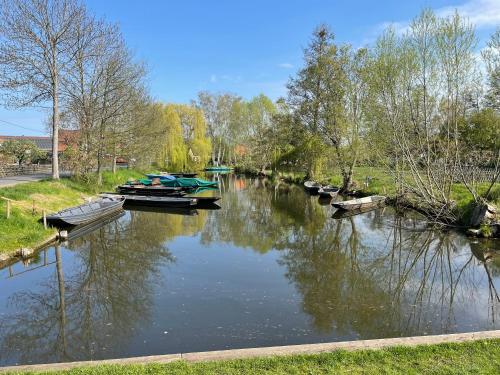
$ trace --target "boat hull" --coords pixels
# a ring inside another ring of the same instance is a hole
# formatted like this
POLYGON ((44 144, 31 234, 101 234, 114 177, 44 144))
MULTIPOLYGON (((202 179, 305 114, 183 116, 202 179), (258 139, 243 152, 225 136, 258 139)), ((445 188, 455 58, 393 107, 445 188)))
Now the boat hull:
POLYGON ((333 198, 337 196, 339 192, 339 189, 337 188, 320 188, 318 192, 319 196, 323 198, 333 198))
POLYGON ((148 196, 182 196, 186 194, 187 189, 179 187, 152 186, 124 185, 117 187, 117 192, 121 194, 135 195, 148 196))
POLYGON ((316 183, 311 181, 307 181, 304 183, 304 187, 307 192, 311 194, 316 195, 319 193, 320 188, 322 188, 322 186, 318 183, 316 183))
POLYGON ((118 197, 116 198, 105 198, 98 201, 92 202, 67 209, 46 217, 48 223, 57 226, 71 225, 73 226, 86 224, 121 211, 125 200, 122 198, 118 197))
POLYGON ((386 197, 380 196, 373 196, 371 197, 362 198, 345 201, 341 201, 332 203, 332 207, 333 206, 339 209, 348 211, 361 210, 375 208, 385 205, 386 197))
POLYGON ((116 196, 120 197, 124 199, 127 205, 136 204, 144 206, 163 207, 190 207, 195 208, 198 202, 197 198, 191 197, 187 198, 181 197, 171 197, 135 195, 122 194, 122 195, 103 194, 100 196, 109 197, 116 196))

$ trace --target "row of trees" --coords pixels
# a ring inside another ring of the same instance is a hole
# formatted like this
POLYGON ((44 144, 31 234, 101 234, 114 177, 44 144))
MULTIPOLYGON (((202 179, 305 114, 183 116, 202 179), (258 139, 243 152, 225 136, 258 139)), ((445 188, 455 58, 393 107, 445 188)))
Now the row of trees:
POLYGON ((261 170, 271 166, 274 156, 274 144, 272 140, 274 129, 274 118, 277 113, 277 105, 269 98, 263 94, 246 101, 238 96, 229 93, 217 94, 206 92, 200 92, 197 100, 192 104, 203 111, 207 125, 207 134, 212 144, 211 163, 215 165, 226 163, 236 164, 261 170))
POLYGON ((354 169, 361 163, 383 166, 393 175, 399 194, 409 193, 418 200, 420 208, 440 221, 455 221, 451 186, 458 182, 463 183, 477 202, 488 197, 500 175, 500 115, 499 111, 500 85, 500 28, 493 34, 480 59, 475 56, 477 40, 473 26, 456 13, 441 19, 429 10, 424 10, 401 36, 391 26, 384 31, 372 47, 355 49, 349 45, 336 43, 332 32, 325 26, 318 27, 304 54, 304 65, 288 83, 288 96, 274 104, 262 95, 246 102, 234 96, 201 94, 196 104, 204 110, 214 148, 212 160, 230 160, 262 170, 269 167, 278 168, 285 165, 304 170, 309 178, 316 178, 328 167, 338 169, 343 179, 343 190, 352 188, 354 169), (489 186, 481 197, 473 176, 478 167, 493 167, 489 186), (228 156, 240 144, 246 146, 242 158, 228 156))
POLYGON ((135 151, 157 135, 147 131, 146 124, 152 120, 151 102, 145 84, 146 71, 142 63, 136 62, 133 55, 127 47, 118 27, 92 15, 79 0, 1 0, 0 5, 0 86, 5 104, 14 108, 30 106, 50 108, 49 122, 52 139, 52 158, 53 178, 59 178, 59 130, 61 126, 77 130, 77 147, 70 150, 66 156, 70 164, 77 166, 84 172, 88 169, 97 169, 100 177, 104 161, 131 154, 143 155, 135 151))

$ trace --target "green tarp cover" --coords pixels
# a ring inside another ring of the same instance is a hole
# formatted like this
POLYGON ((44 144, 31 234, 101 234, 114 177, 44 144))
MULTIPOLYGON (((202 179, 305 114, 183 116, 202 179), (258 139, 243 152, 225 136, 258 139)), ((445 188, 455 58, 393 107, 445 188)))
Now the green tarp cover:
POLYGON ((176 178, 175 180, 161 181, 162 186, 175 187, 194 187, 192 188, 201 187, 217 187, 218 183, 216 182, 208 181, 195 178, 176 178))

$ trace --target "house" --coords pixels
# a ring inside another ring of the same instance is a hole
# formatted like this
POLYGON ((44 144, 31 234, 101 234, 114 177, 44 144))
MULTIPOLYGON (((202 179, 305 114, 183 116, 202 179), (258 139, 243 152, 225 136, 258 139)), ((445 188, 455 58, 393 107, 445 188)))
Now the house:
MULTIPOLYGON (((0 144, 6 141, 10 140, 29 141, 34 143, 37 147, 43 151, 47 152, 49 156, 52 154, 52 137, 44 136, 14 136, 0 135, 0 144)), ((66 130, 60 129, 59 131, 58 152, 60 153, 64 152, 67 148, 77 144, 79 135, 79 131, 75 130, 66 130)))

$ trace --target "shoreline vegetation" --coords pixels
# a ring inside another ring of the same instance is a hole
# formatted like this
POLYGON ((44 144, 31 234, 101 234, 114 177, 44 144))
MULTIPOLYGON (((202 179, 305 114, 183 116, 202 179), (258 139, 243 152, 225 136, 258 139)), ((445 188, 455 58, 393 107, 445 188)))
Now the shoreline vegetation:
POLYGON ((179 360, 164 364, 155 363, 145 364, 131 364, 127 365, 113 364, 78 367, 70 370, 18 371, 9 373, 24 374, 76 374, 80 375, 93 374, 247 374, 265 373, 270 374, 321 374, 326 373, 347 374, 371 373, 416 374, 430 372, 434 374, 466 374, 470 373, 485 374, 497 374, 500 370, 500 340, 496 339, 469 342, 423 345, 413 347, 403 346, 398 346, 381 349, 358 350, 354 351, 339 350, 331 352, 318 354, 262 357, 234 360, 222 360, 202 362, 190 362, 179 360))
MULTIPOLYGON (((383 168, 371 167, 357 167, 353 174, 351 187, 348 191, 344 191, 344 195, 362 197, 373 195, 382 195, 387 196, 388 200, 392 204, 405 208, 412 209, 419 212, 419 208, 418 203, 409 201, 402 201, 397 191, 397 187, 392 177, 383 168)), ((458 229, 468 229, 472 227, 469 223, 470 217, 476 202, 462 183, 456 183, 451 185, 451 198, 455 205, 456 216, 462 218, 458 222, 447 225, 458 229)), ((253 176, 265 176, 269 178, 280 180, 289 183, 303 184, 307 179, 307 174, 304 172, 286 172, 266 170, 260 171, 254 169, 242 168, 236 168, 237 172, 253 176)), ((340 171, 334 172, 325 172, 319 174, 317 181, 325 185, 342 186, 342 176, 340 171)), ((500 183, 496 183, 489 193, 489 202, 500 207, 500 183)), ((484 182, 477 185, 477 189, 479 196, 483 195, 489 188, 489 183, 484 182)))

